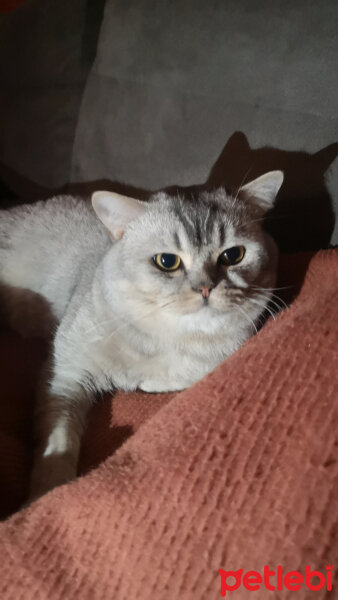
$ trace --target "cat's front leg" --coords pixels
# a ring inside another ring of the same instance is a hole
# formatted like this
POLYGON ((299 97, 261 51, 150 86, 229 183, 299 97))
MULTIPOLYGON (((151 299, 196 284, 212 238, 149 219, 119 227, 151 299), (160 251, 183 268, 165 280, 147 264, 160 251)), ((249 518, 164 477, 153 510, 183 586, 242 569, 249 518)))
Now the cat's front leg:
POLYGON ((184 381, 181 379, 165 379, 161 380, 161 379, 150 378, 142 381, 139 387, 142 391, 150 393, 154 393, 173 392, 182 390, 189 386, 189 383, 184 381))
POLYGON ((55 487, 68 482, 76 477, 79 452, 82 436, 86 425, 88 411, 94 400, 93 394, 87 391, 80 385, 72 381, 66 381, 60 374, 56 371, 50 383, 43 381, 37 397, 36 417, 35 422, 36 446, 34 464, 31 479, 29 503, 55 487))

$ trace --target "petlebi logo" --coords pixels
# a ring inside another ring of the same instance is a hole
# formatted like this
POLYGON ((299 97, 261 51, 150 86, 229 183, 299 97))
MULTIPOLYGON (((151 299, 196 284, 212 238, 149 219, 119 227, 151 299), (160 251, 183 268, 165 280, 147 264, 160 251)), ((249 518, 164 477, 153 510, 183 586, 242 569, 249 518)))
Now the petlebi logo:
POLYGON ((272 569, 267 565, 264 566, 263 573, 256 571, 248 571, 244 573, 244 569, 239 569, 235 571, 227 571, 223 569, 219 569, 219 573, 221 577, 221 597, 227 596, 228 592, 234 592, 242 586, 249 591, 254 591, 262 589, 273 591, 275 590, 280 591, 286 590, 295 591, 306 588, 312 591, 318 591, 324 588, 328 591, 332 591, 332 580, 333 564, 326 564, 326 573, 316 570, 311 570, 310 566, 306 564, 304 573, 297 571, 291 571, 285 572, 282 566, 278 565, 276 569, 272 569))

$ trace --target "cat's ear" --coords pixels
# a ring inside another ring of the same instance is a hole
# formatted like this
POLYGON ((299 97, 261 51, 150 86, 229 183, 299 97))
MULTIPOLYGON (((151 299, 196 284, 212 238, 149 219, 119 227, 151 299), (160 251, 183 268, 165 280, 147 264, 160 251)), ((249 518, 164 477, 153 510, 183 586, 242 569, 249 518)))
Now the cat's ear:
POLYGON ((225 149, 230 153, 237 153, 248 154, 251 150, 249 142, 245 134, 241 131, 235 131, 228 140, 226 144, 225 149))
POLYGON ((135 199, 112 192, 104 191, 98 191, 93 193, 92 198, 92 205, 98 217, 107 228, 113 240, 118 240, 122 237, 128 224, 133 220, 141 216, 146 208, 146 204, 135 199))
POLYGON ((283 182, 284 178, 283 171, 275 170, 264 174, 240 188, 239 194, 246 199, 253 202, 261 209, 265 212, 273 207, 277 194, 283 182))
POLYGON ((315 153, 312 158, 316 165, 320 165, 321 169, 324 174, 338 155, 338 142, 331 144, 315 153))

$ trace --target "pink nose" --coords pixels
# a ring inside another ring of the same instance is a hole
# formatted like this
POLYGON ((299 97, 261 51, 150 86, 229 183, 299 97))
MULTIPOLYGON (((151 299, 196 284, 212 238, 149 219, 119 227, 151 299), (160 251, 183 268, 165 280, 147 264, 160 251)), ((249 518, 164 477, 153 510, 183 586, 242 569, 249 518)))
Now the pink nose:
POLYGON ((199 286, 199 291, 200 291, 203 297, 203 298, 207 299, 210 295, 211 287, 205 286, 201 286, 200 288, 199 286))

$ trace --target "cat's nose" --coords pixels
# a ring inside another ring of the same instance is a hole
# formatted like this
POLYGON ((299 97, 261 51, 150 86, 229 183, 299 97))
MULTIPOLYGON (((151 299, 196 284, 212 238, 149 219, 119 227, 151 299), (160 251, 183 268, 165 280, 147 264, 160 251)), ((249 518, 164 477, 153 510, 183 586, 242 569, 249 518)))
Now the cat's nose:
POLYGON ((212 290, 214 286, 210 285, 203 285, 199 287, 198 290, 202 295, 202 297, 206 299, 209 298, 211 290, 212 290))

